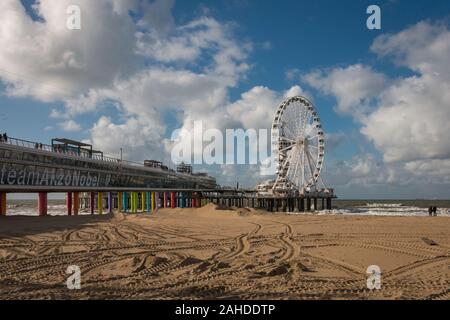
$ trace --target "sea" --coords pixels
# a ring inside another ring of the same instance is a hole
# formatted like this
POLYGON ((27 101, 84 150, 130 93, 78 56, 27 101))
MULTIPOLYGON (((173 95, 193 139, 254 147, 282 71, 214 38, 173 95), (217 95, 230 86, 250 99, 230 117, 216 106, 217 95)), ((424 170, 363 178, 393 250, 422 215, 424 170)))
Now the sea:
MULTIPOLYGON (((351 215, 374 216, 428 216, 428 208, 436 205, 438 216, 450 216, 450 200, 347 200, 337 199, 333 201, 332 210, 328 210, 318 211, 312 214, 329 215, 351 215)), ((37 200, 9 200, 7 207, 7 215, 15 216, 19 215, 30 216, 37 216, 37 200)), ((48 200, 48 215, 56 216, 61 215, 66 215, 66 208, 64 200, 48 200)), ((80 215, 89 214, 88 210, 80 210, 80 215)), ((298 214, 305 214, 303 213, 295 213, 298 214)))

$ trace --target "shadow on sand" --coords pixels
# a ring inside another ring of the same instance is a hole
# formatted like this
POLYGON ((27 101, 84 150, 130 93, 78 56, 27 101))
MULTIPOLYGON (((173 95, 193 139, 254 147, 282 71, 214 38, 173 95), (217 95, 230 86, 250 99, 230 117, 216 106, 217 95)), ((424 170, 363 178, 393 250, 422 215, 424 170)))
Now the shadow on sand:
POLYGON ((47 216, 43 217, 35 216, 32 217, 28 216, 0 216, 0 240, 12 237, 20 237, 44 233, 50 233, 56 231, 79 230, 91 224, 101 222, 107 222, 115 218, 115 214, 106 214, 104 215, 90 215, 68 216, 47 216))

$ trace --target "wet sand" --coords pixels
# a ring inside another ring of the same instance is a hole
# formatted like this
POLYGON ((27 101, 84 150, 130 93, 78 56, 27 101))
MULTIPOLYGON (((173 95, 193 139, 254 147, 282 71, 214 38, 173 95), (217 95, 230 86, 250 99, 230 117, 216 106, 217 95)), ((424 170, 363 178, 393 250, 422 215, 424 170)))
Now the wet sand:
POLYGON ((374 217, 364 216, 268 214, 252 210, 218 210, 213 204, 199 209, 162 209, 155 215, 125 215, 118 213, 113 215, 66 217, 0 217, 0 299, 250 299, 450 299, 450 217, 374 217), (81 270, 81 290, 68 290, 66 286, 66 267, 77 264, 81 270), (371 265, 378 265, 382 270, 380 290, 367 290, 367 267, 371 265))

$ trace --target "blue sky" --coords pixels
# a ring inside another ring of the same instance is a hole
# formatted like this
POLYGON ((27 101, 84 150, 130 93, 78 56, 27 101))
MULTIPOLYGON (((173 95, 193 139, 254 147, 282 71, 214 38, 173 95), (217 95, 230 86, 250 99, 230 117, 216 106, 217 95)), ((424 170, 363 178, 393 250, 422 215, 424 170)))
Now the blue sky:
MULTIPOLYGON (((419 134, 410 131, 404 140, 379 137, 375 131, 396 135, 393 117, 383 118, 383 114, 397 114, 398 101, 390 96, 416 79, 423 82, 418 87, 427 89, 422 95, 429 98, 436 110, 430 113, 430 124, 436 117, 445 120, 449 106, 441 99, 449 85, 449 77, 440 74, 443 92, 434 92, 428 75, 449 70, 439 65, 427 67, 435 62, 434 54, 443 59, 450 56, 447 45, 450 5, 447 0, 421 1, 392 0, 386 1, 176 1, 123 1, 119 6, 115 0, 113 13, 107 0, 94 5, 84 1, 71 1, 82 6, 82 22, 88 24, 74 36, 55 31, 51 24, 65 19, 63 4, 51 5, 51 0, 42 1, 34 12, 31 0, 18 1, 8 0, 3 3, 0 26, 6 27, 5 19, 11 19, 6 32, 16 36, 0 38, 0 46, 10 48, 9 52, 0 53, 0 77, 3 81, 0 99, 0 128, 15 137, 46 142, 57 136, 90 141, 109 153, 117 153, 120 144, 127 145, 126 153, 131 159, 157 158, 168 159, 162 140, 169 137, 172 130, 179 127, 189 128, 188 116, 210 114, 213 123, 231 106, 243 108, 246 101, 264 106, 258 109, 271 114, 286 91, 295 86, 314 100, 329 139, 324 177, 345 198, 387 198, 448 197, 449 180, 445 177, 450 171, 450 149, 442 138, 431 138, 426 152, 409 152, 408 144, 415 146, 422 141, 419 134), (373 3, 381 7, 382 30, 367 30, 366 25, 366 8, 373 3), (141 53, 135 56, 131 52, 136 49, 134 35, 142 30, 141 53), (187 82, 192 81, 181 95, 178 80, 185 74, 187 82), (218 36, 217 41, 204 37, 199 28, 218 36), (18 13, 22 19, 15 20, 5 14, 9 11, 18 13), (227 48, 233 48, 221 61, 215 60, 227 48), (26 19, 42 24, 39 28, 31 28, 26 19), (32 41, 43 47, 37 54, 33 49, 32 41), (158 128, 160 140, 149 138, 158 128), (211 99, 211 112, 206 103, 198 103, 199 99, 204 101, 211 99), (349 80, 348 92, 339 87, 349 80), (210 80, 203 84, 198 76, 204 76, 210 80), (198 53, 187 56, 190 49, 198 53), (112 146, 118 137, 123 140, 112 146), (200 21, 200 25, 185 27, 200 21), (206 42, 198 46, 197 40, 206 42), (133 137, 127 140, 122 135, 133 137)), ((238 168, 205 168, 230 185, 239 176, 250 185, 261 179, 253 171, 243 166, 238 168), (223 178, 223 172, 231 173, 228 178, 223 178)), ((403 116, 405 128, 415 128, 413 116, 419 110, 405 88, 403 116)), ((262 123, 250 122, 251 114, 244 118, 232 115, 224 123, 244 126, 248 124, 264 127, 262 123)), ((446 133, 445 124, 438 133, 432 128, 425 130, 432 136, 446 133)))

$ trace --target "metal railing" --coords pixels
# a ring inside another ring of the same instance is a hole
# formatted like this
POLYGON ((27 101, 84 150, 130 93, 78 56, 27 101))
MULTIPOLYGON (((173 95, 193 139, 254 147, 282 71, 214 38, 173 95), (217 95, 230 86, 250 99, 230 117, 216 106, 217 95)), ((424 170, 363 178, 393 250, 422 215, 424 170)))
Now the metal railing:
POLYGON ((122 163, 137 166, 135 165, 143 166, 143 163, 136 162, 128 160, 121 160, 117 158, 112 157, 101 154, 90 154, 85 152, 79 153, 58 148, 54 148, 50 145, 11 137, 6 137, 6 141, 2 135, 0 135, 0 143, 32 149, 41 150, 58 154, 62 154, 68 156, 79 158, 101 161, 111 162, 118 163, 122 163))

